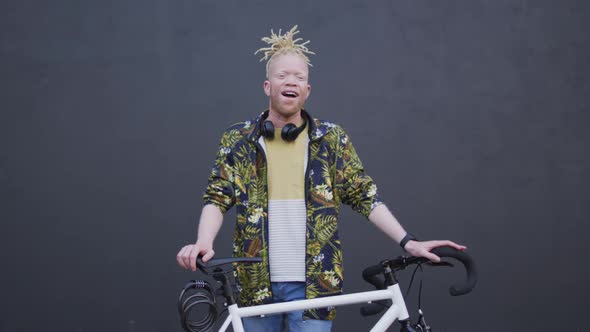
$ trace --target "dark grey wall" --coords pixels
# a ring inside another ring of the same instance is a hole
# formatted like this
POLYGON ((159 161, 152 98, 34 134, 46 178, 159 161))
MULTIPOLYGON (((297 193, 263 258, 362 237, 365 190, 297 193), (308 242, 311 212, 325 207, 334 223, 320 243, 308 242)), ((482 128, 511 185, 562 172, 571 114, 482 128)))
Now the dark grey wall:
MULTIPOLYGON (((314 1, 283 2, 241 1, 5 1, 0 2, 0 173, 1 217, 0 331, 130 331, 129 322, 134 321, 135 331, 179 331, 174 302, 182 284, 196 276, 176 266, 175 255, 181 246, 194 240, 201 196, 222 129, 231 124, 254 116, 268 105, 261 89, 265 67, 253 53, 271 28, 286 29, 297 23, 316 54, 312 59, 310 111, 313 115, 340 123, 349 132, 368 172, 376 179, 385 200, 406 227, 424 239, 447 238, 466 244, 480 266, 480 282, 472 295, 451 299, 445 288, 461 271, 432 271, 426 274, 424 306, 431 324, 444 331, 554 331, 569 322, 567 330, 585 331, 583 295, 589 295, 586 232, 589 213, 588 156, 586 151, 590 85, 590 7, 586 1, 341 1, 329 3, 314 1)), ((398 247, 348 208, 344 210, 341 222, 348 292, 367 290, 359 275, 364 266, 401 253, 398 247)), ((366 331, 373 320, 360 318, 357 307, 341 308, 335 331, 366 331)), ((231 250, 232 211, 216 241, 217 257, 229 255, 231 250)))

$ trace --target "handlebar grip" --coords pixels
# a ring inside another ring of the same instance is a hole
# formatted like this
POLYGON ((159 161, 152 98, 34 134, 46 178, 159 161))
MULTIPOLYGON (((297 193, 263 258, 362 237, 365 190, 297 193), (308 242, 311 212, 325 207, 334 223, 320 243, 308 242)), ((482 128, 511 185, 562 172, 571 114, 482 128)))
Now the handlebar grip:
POLYGON ((377 314, 381 312, 385 308, 384 305, 377 303, 371 303, 366 305, 365 305, 360 308, 360 312, 362 316, 369 316, 377 314))
POLYGON ((197 266, 200 268, 211 268, 229 264, 236 263, 253 263, 262 262, 262 258, 258 257, 250 258, 243 257, 225 258, 212 259, 207 262, 202 262, 202 255, 197 256, 197 266))
POLYGON ((384 289, 385 287, 384 281, 379 278, 378 275, 384 272, 384 267, 381 265, 375 265, 373 266, 367 267, 367 268, 363 270, 362 276, 364 280, 372 285, 378 289, 384 289))
POLYGON ((465 282, 452 285, 449 289, 450 294, 453 296, 458 296, 466 294, 472 291, 475 286, 477 282, 478 277, 476 268, 475 263, 471 257, 464 252, 455 249, 450 247, 439 247, 431 250, 431 252, 442 258, 443 257, 448 257, 453 258, 457 260, 463 264, 466 270, 467 274, 467 279, 465 282))

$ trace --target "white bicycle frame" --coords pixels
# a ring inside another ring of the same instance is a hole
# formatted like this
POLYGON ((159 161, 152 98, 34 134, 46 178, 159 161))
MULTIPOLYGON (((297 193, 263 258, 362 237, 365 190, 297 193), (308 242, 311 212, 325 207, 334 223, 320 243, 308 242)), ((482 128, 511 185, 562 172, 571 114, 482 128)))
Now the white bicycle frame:
POLYGON ((347 305, 361 303, 370 303, 374 301, 387 299, 392 300, 392 305, 370 331, 373 332, 384 332, 397 319, 401 320, 408 319, 409 315, 401 292, 398 284, 395 284, 383 290, 369 291, 343 295, 339 295, 313 299, 302 300, 246 307, 239 308, 237 304, 233 304, 228 307, 229 314, 218 332, 225 332, 231 322, 234 332, 244 332, 242 318, 248 317, 269 315, 294 311, 335 306, 347 305))

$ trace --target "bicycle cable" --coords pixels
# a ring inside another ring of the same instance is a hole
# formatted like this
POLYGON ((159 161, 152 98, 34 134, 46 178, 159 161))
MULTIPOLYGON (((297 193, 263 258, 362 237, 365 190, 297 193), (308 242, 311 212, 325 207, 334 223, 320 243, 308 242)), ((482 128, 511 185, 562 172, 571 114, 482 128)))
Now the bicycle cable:
POLYGON ((423 284, 423 271, 422 264, 424 263, 417 263, 416 267, 415 267, 410 280, 408 287, 406 291, 406 298, 409 295, 417 270, 420 269, 421 275, 418 294, 418 309, 421 309, 421 300, 423 284))
POLYGON ((424 271, 422 267, 422 263, 418 263, 413 272, 411 278, 409 285, 406 291, 406 298, 409 295, 414 279, 416 273, 418 269, 420 269, 421 275, 419 287, 418 292, 418 302, 417 309, 419 316, 417 322, 412 326, 418 331, 428 332, 432 331, 431 327, 426 323, 422 309, 421 299, 422 295, 423 285, 423 279, 424 281, 423 275, 424 271))

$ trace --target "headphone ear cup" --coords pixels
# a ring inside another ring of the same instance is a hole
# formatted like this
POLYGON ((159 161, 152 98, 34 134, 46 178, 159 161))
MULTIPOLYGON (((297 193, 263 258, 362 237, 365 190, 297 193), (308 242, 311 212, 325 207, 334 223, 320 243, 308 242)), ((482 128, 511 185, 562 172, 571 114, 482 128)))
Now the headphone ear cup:
POLYGON ((291 123, 289 123, 284 126, 281 132, 281 136, 283 140, 288 141, 292 141, 296 139, 298 135, 298 130, 297 126, 291 123))
POLYGON ((272 122, 267 120, 266 122, 265 120, 262 126, 262 134, 265 138, 272 139, 274 138, 274 135, 275 131, 274 126, 272 122))

